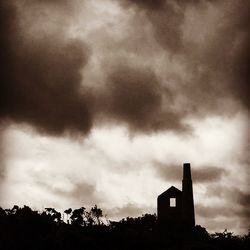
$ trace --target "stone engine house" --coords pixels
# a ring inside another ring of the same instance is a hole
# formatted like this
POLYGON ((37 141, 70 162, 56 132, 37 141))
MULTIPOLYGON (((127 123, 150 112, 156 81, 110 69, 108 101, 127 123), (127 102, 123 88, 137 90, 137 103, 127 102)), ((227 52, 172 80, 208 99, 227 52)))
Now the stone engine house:
POLYGON ((182 191, 173 186, 172 186, 164 192, 158 196, 157 203, 157 212, 159 225, 170 228, 183 228, 190 229, 195 226, 195 217, 194 206, 193 193, 191 173, 191 168, 189 163, 183 163, 183 174, 182 187, 182 191))

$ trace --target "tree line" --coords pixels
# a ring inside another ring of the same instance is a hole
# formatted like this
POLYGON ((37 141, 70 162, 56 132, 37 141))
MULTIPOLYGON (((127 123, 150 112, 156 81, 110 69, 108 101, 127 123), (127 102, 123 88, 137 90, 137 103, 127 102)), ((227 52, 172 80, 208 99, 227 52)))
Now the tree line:
POLYGON ((46 249, 61 250, 66 249, 75 250, 86 249, 125 249, 188 249, 250 249, 250 232, 245 235, 239 236, 230 231, 218 232, 209 234, 205 228, 198 225, 189 232, 183 232, 180 230, 173 230, 173 228, 159 228, 157 221, 157 216, 154 214, 145 214, 136 218, 128 217, 118 221, 111 221, 107 219, 102 210, 96 205, 88 209, 82 207, 75 209, 70 208, 61 213, 52 208, 45 208, 44 211, 36 211, 27 206, 19 207, 15 205, 10 209, 6 209, 0 208, 0 249, 9 250, 23 249, 42 250, 46 249))

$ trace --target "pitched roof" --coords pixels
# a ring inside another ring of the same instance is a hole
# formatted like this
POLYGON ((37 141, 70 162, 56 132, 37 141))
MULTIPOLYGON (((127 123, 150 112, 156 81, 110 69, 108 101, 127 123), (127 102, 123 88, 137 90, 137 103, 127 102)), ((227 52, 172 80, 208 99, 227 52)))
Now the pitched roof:
POLYGON ((182 191, 173 186, 172 186, 158 196, 159 197, 167 196, 172 193, 174 193, 181 194, 182 192, 182 191))

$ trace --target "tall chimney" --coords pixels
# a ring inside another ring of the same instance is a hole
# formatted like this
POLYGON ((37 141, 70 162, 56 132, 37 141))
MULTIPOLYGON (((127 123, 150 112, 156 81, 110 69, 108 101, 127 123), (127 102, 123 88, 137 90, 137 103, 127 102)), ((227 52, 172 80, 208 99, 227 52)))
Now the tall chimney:
POLYGON ((189 228, 193 228, 195 225, 195 216, 194 209, 193 190, 192 185, 191 170, 190 163, 184 163, 183 166, 183 171, 182 190, 182 216, 183 222, 185 227, 189 229, 189 228))

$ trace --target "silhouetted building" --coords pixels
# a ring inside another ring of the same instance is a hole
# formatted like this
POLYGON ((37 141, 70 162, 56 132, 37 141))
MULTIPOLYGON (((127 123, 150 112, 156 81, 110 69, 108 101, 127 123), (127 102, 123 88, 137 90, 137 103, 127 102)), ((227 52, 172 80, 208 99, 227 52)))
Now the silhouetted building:
POLYGON ((191 168, 189 163, 183 163, 183 174, 182 187, 182 191, 173 186, 172 186, 164 192, 158 196, 157 203, 157 209, 158 221, 160 225, 165 227, 172 228, 180 228, 189 229, 195 227, 195 217, 194 208, 193 193, 191 173, 191 168))

